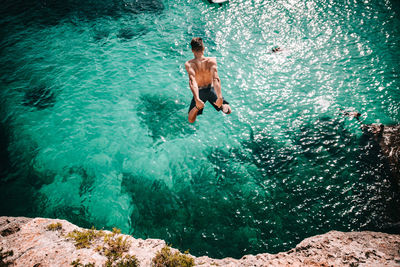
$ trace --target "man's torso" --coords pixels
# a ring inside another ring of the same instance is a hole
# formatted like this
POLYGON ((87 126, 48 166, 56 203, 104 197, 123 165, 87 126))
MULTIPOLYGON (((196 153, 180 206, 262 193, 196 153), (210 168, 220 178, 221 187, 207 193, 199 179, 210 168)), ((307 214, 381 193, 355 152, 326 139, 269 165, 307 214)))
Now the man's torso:
POLYGON ((188 62, 194 71, 195 73, 195 78, 199 88, 202 87, 207 87, 207 86, 212 84, 212 67, 216 62, 216 58, 205 57, 201 59, 193 59, 188 61, 188 62))

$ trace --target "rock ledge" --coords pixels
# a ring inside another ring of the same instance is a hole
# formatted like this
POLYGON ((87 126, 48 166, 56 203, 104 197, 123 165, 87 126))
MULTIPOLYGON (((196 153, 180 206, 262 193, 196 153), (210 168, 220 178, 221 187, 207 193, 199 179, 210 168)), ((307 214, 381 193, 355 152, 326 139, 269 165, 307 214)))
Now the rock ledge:
MULTIPOLYGON (((266 253, 254 255, 246 255, 239 259, 228 258, 220 259, 213 259, 205 256, 199 257, 194 257, 196 266, 400 266, 400 235, 396 235, 374 232, 345 232, 331 231, 325 234, 308 238, 289 251, 276 254, 270 254, 266 253)), ((37 267, 52 266, 71 266, 72 261, 79 259, 82 264, 93 263, 97 266, 103 266, 108 259, 93 248, 76 249, 72 240, 67 239, 66 234, 74 230, 84 230, 64 220, 39 218, 11 217, 0 217, 0 247, 3 255, 0 259, 0 266, 33 266, 37 267), (52 231, 47 229, 48 225, 54 223, 62 223, 62 230, 52 231), (13 251, 12 255, 3 256, 5 251, 13 251)), ((151 260, 160 249, 165 246, 165 241, 157 239, 136 239, 130 236, 122 235, 130 241, 130 247, 128 253, 136 256, 142 266, 151 266, 151 260)))

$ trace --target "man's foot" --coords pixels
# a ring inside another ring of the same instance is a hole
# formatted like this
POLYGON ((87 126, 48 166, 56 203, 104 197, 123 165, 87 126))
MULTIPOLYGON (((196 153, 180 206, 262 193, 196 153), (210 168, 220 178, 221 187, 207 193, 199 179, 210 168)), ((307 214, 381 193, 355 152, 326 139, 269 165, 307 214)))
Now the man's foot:
POLYGON ((223 104, 222 107, 222 112, 226 114, 230 114, 231 113, 231 109, 229 105, 227 104, 223 104))

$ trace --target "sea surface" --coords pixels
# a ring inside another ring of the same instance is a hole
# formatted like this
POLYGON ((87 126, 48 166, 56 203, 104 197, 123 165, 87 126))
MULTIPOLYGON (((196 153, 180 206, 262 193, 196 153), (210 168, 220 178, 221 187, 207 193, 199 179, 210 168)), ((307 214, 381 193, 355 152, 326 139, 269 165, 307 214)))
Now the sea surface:
POLYGON ((274 253, 290 249, 307 237, 332 230, 349 231, 369 230, 386 231, 388 223, 400 221, 399 192, 376 143, 364 136, 357 120, 343 116, 343 110, 360 112, 363 123, 400 124, 400 3, 395 0, 232 0, 221 6, 198 0, 2 0, 0 11, 0 215, 63 218, 83 227, 109 228, 116 227, 138 238, 160 238, 182 250, 189 249, 191 254, 238 258, 249 253, 274 253), (223 96, 231 103, 232 115, 217 113, 209 103, 194 125, 187 122, 187 112, 192 97, 184 64, 192 55, 189 44, 192 37, 203 37, 206 48, 205 55, 217 58, 223 96), (282 52, 270 53, 274 46, 282 47, 282 52))

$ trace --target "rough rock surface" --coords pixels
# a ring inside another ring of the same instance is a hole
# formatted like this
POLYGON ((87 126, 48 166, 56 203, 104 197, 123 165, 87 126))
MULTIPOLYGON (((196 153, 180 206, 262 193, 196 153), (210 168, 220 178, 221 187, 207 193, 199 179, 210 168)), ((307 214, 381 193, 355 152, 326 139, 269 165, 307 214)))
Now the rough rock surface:
MULTIPOLYGON (((289 251, 276 254, 245 255, 240 259, 227 258, 221 259, 212 259, 205 256, 195 258, 196 266, 400 266, 400 235, 396 235, 374 232, 351 232, 347 233, 332 231, 325 234, 308 238, 289 251)), ((94 247, 77 249, 72 241, 66 237, 69 232, 82 229, 64 220, 37 218, 33 219, 21 217, 0 217, 0 255, 0 266, 33 266, 37 267, 52 266, 71 266, 72 261, 79 259, 81 264, 93 263, 97 266, 103 266, 107 258, 99 252, 94 247), (62 229, 52 231, 47 229, 48 225, 58 222, 62 224, 62 229), (4 253, 12 250, 12 256, 4 253)), ((156 239, 136 239, 130 236, 122 235, 131 241, 128 253, 136 256, 142 266, 151 266, 151 260, 160 249, 165 246, 165 241, 156 239)))
POLYGON ((387 164, 394 178, 393 182, 397 185, 397 190, 400 190, 400 124, 390 125, 384 125, 380 123, 364 124, 360 119, 361 113, 354 111, 342 111, 342 114, 351 118, 356 118, 360 124, 363 134, 375 141, 379 146, 382 153, 385 157, 387 161, 387 164))
POLYGON ((400 124, 396 125, 370 124, 362 124, 363 133, 373 138, 379 145, 384 156, 386 157, 388 165, 397 184, 398 189, 400 189, 400 124))

